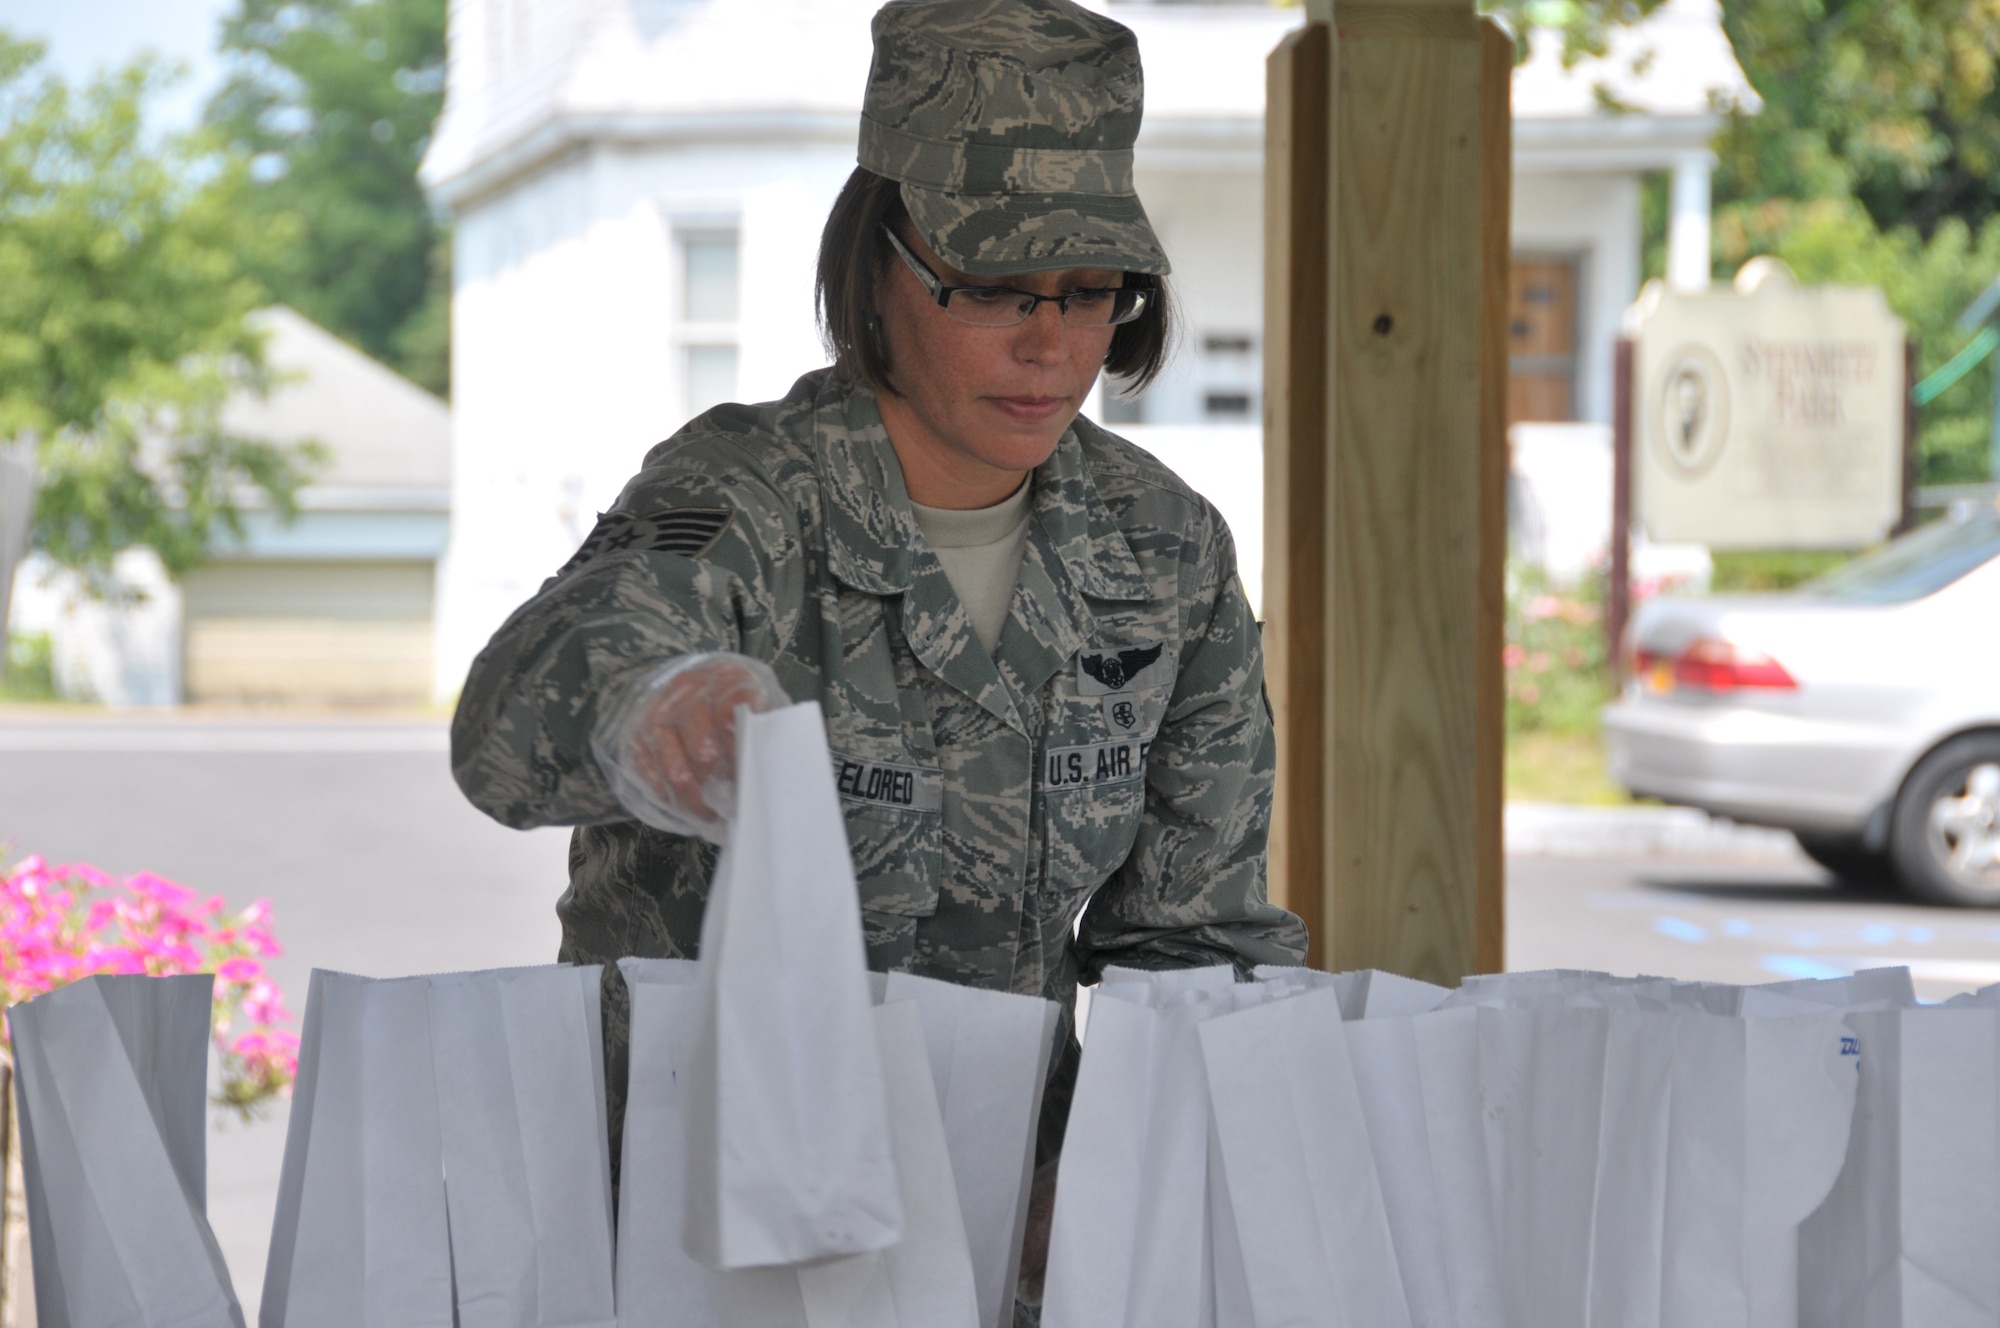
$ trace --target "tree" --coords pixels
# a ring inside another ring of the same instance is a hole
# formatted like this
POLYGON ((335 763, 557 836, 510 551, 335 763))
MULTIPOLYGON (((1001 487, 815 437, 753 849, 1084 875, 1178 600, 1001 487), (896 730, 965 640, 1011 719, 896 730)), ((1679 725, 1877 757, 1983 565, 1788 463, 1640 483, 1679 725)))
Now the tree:
MULTIPOLYGON (((1919 374, 1931 373, 1964 348, 1972 335, 1956 328, 1958 314, 2000 271, 2000 8, 1990 0, 1723 0, 1723 23, 1740 65, 1763 103, 1758 113, 1722 106, 1727 119, 1717 141, 1715 256, 1724 276, 1760 253, 1784 258, 1802 281, 1878 285, 1919 344, 1919 374)), ((1919 452, 1925 484, 1988 478, 1992 374, 1970 373, 1920 410, 1919 452)), ((1567 0, 1499 0, 1520 33, 1535 23, 1563 31, 1568 54, 1602 53, 1609 30, 1644 16, 1654 5, 1567 0)), ((1644 193, 1648 272, 1656 275, 1663 265, 1667 198, 1664 179, 1653 178, 1644 193)))
POLYGON ((40 73, 41 48, 0 34, 0 439, 32 440, 40 478, 34 544, 60 564, 85 572, 87 585, 102 591, 114 556, 130 546, 150 546, 174 576, 201 562, 218 530, 241 533, 241 507, 262 496, 287 515, 314 459, 309 450, 287 449, 230 434, 221 416, 232 395, 269 387, 259 340, 244 318, 269 295, 245 268, 283 235, 243 218, 231 204, 246 182, 246 165, 198 137, 158 139, 144 131, 144 103, 168 76, 147 60, 74 93, 61 79, 40 73))
MULTIPOLYGON (((1919 374, 1931 373, 1964 348, 1972 335, 1956 327, 1958 314, 2000 271, 2000 9, 1988 0, 1726 0, 1723 21, 1740 63, 1764 102, 1761 114, 1733 114, 1718 140, 1716 255, 1725 271, 1762 252, 1785 258, 1803 281, 1878 284, 1919 343, 1919 374)), ((1926 484, 1973 481, 1988 478, 1992 374, 1970 374, 1920 410, 1919 450, 1926 484)))
MULTIPOLYGON (((1990 216, 1976 232, 1958 217, 1947 218, 1925 239, 1913 225, 1881 229, 1856 199, 1837 196, 1805 201, 1774 199, 1731 207, 1718 217, 1717 249, 1729 266, 1765 252, 1784 259, 1803 283, 1877 285, 1918 344, 1918 378, 1932 373, 1965 348, 1972 335, 1957 328, 1957 316, 2000 272, 2000 216, 1990 216)), ((1976 483, 1989 478, 1993 374, 1984 370, 1966 375, 1920 409, 1918 446, 1923 484, 1976 483)))
POLYGON ((448 387, 449 242, 415 176, 442 104, 445 44, 445 0, 239 0, 223 27, 223 50, 233 56, 233 73, 208 108, 208 121, 228 142, 251 157, 256 184, 242 200, 254 216, 286 220, 296 240, 258 263, 255 269, 281 300, 435 392, 448 387))
POLYGON ((1723 24, 1743 68, 1765 103, 1761 115, 1735 115, 1719 141, 1718 200, 1725 203, 1852 196, 1863 205, 1879 230, 1910 224, 1927 239, 1951 217, 1976 230, 2000 208, 2000 93, 1996 93, 1996 65, 2000 63, 2000 9, 1989 0, 1727 0, 1723 24))

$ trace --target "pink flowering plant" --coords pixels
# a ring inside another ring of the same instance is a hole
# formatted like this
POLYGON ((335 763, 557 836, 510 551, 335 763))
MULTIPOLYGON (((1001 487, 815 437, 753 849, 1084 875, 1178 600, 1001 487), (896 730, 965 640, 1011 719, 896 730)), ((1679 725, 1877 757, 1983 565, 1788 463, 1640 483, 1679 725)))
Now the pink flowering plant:
POLYGON ((261 899, 232 915, 220 896, 200 897, 195 891, 147 872, 119 879, 85 864, 53 864, 31 855, 10 868, 0 864, 0 977, 9 1006, 73 981, 98 974, 214 974, 213 1040, 220 1057, 220 1090, 214 1101, 250 1119, 273 1097, 288 1095, 297 1069, 298 1036, 284 1025, 294 1021, 262 962, 281 953, 271 927, 269 900, 261 899))
POLYGON ((1543 732, 1571 735, 1595 731, 1598 709, 1611 698, 1612 686, 1604 634, 1602 608, 1605 580, 1601 572, 1592 572, 1575 587, 1554 586, 1536 569, 1517 566, 1509 570, 1505 643, 1503 649, 1508 733, 1543 732))

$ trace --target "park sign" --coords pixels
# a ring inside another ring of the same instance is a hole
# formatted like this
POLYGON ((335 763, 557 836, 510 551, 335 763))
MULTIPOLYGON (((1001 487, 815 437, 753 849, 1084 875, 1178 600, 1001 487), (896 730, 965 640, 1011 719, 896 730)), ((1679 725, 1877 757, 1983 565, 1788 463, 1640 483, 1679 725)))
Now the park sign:
POLYGON ((1883 539, 1902 515, 1904 463, 1905 329, 1876 287, 1798 285, 1787 267, 1762 257, 1741 269, 1733 287, 1686 293, 1651 282, 1627 315, 1634 330, 1632 454, 1635 515, 1651 540, 1698 542, 1718 549, 1857 548, 1883 539))

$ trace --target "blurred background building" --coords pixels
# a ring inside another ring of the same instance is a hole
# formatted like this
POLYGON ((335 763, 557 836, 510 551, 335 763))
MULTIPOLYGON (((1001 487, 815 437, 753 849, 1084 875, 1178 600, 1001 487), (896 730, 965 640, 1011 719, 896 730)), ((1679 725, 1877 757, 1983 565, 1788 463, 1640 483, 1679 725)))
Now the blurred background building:
POLYGON ((451 495, 449 410, 443 402, 281 305, 255 314, 280 384, 268 398, 232 401, 224 418, 230 432, 275 443, 317 442, 326 457, 314 483, 299 494, 299 514, 289 522, 254 502, 243 514, 243 537, 218 543, 211 559, 175 584, 148 549, 121 553, 110 598, 84 596, 75 578, 33 555, 18 578, 13 630, 49 635, 56 683, 64 695, 122 705, 168 705, 180 702, 264 704, 424 704, 432 696, 435 571, 446 546, 451 495))
MULTIPOLYGON (((493 628, 571 552, 653 443, 716 401, 770 399, 824 359, 813 325, 812 273, 820 225, 852 162, 874 0, 642 0, 594 5, 541 0, 453 0, 445 110, 422 171, 434 197, 456 217, 452 536, 439 578, 436 690, 449 696, 493 628)), ((1719 105, 1755 103, 1710 0, 1671 0, 1644 23, 1616 32, 1608 55, 1564 67, 1556 34, 1543 32, 1515 77, 1511 420, 1582 422, 1558 438, 1594 457, 1608 446, 1611 337, 1641 281, 1641 175, 1671 176, 1670 275, 1705 285, 1709 264, 1709 182, 1719 105)), ((1261 541, 1260 430, 1264 58, 1302 14, 1266 4, 1092 1, 1138 33, 1147 75, 1146 119, 1137 152, 1139 189, 1173 260, 1187 340, 1169 370, 1140 398, 1095 401, 1098 416, 1158 453, 1225 509, 1255 593, 1261 541)))

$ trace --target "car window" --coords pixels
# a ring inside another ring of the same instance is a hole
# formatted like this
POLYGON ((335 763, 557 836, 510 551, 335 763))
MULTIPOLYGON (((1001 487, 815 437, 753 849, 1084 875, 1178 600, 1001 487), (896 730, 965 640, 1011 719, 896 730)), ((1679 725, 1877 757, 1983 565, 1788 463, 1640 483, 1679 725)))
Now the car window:
POLYGON ((1938 521, 1801 585, 1798 592, 1815 597, 1862 603, 1904 603, 1930 595, 2000 555, 2000 516, 1979 515, 1969 519, 1938 521))

